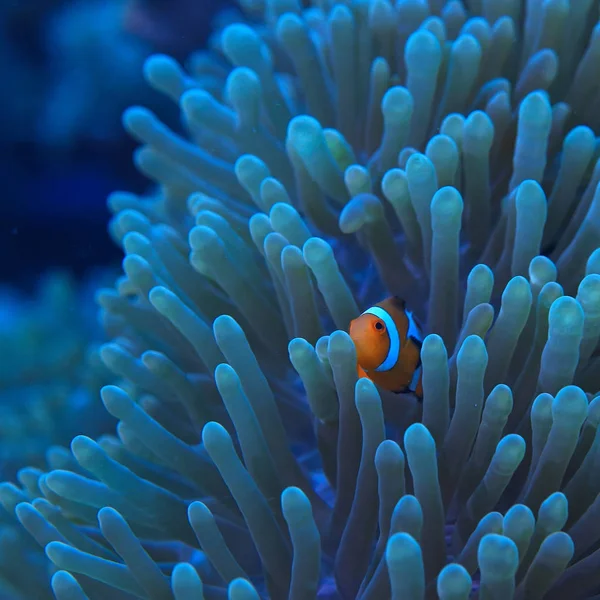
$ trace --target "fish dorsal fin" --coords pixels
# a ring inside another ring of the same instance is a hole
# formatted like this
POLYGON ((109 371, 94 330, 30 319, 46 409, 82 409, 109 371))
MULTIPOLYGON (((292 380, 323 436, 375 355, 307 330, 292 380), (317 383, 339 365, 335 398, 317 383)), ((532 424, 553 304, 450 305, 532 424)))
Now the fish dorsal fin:
POLYGON ((392 296, 390 299, 394 306, 400 310, 405 311, 406 309, 406 301, 398 296, 392 296))

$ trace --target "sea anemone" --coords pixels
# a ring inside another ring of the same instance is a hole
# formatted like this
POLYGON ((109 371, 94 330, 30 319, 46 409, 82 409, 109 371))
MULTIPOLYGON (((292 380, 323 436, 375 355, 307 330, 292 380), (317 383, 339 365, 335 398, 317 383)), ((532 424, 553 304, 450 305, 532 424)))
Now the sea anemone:
MULTIPOLYGON (((66 272, 55 271, 44 274, 32 294, 21 293, 7 286, 0 287, 0 440, 0 467, 3 477, 13 477, 16 469, 29 465, 44 468, 46 449, 53 444, 65 444, 83 428, 101 387, 111 381, 112 376, 100 361, 97 348, 103 337, 100 325, 95 317, 94 288, 113 279, 113 274, 97 273, 84 282, 77 282, 66 272)), ((103 421, 108 428, 111 420, 107 418, 103 421)), ((103 430, 91 428, 98 434, 103 430)))
MULTIPOLYGON (((47 465, 46 456, 55 452, 54 446, 66 444, 78 433, 85 432, 89 435, 99 435, 115 428, 111 415, 98 413, 95 400, 102 386, 114 379, 99 357, 98 346, 104 337, 95 315, 94 288, 114 279, 114 273, 95 272, 83 281, 77 281, 66 272, 54 271, 45 274, 31 293, 17 292, 13 287, 1 286, 0 292, 0 470, 3 478, 13 479, 18 471, 18 480, 25 490, 37 479, 47 465)), ((52 597, 48 586, 48 562, 40 548, 15 520, 14 516, 2 511, 0 515, 0 597, 4 599, 31 598, 42 600, 52 597)))
POLYGON ((148 82, 180 104, 188 142, 143 108, 131 108, 123 117, 126 129, 143 144, 134 160, 158 186, 148 199, 120 192, 110 196, 111 236, 124 248, 123 278, 97 295, 106 329, 115 340, 101 348, 102 360, 125 384, 102 389, 103 406, 119 421, 116 436, 74 438, 70 449, 52 450, 48 471, 28 479, 26 489, 4 483, 0 500, 42 547, 57 570, 51 584, 57 598, 271 599, 466 599, 474 592, 482 599, 591 597, 600 587, 598 467, 600 407, 597 347, 600 334, 599 165, 596 159, 598 35, 593 23, 597 2, 480 2, 425 0, 321 2, 307 8, 292 0, 243 3, 249 20, 227 26, 215 39, 214 52, 194 55, 187 74, 167 56, 152 57, 145 66, 148 82), (422 351, 424 399, 392 394, 357 376, 355 347, 346 331, 352 318, 385 295, 400 295, 427 325, 422 351))

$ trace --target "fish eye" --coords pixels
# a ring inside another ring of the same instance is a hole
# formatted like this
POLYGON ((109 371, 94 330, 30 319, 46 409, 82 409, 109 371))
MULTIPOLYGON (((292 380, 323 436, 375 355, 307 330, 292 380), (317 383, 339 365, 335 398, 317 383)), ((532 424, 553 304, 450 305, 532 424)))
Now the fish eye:
POLYGON ((384 324, 382 322, 378 321, 375 324, 375 329, 379 331, 383 331, 385 328, 384 324))

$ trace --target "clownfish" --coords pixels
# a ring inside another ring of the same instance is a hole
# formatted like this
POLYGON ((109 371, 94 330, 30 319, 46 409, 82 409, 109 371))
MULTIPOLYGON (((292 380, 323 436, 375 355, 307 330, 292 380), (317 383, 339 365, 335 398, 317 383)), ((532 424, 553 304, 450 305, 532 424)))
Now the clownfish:
POLYGON ((411 312, 406 309, 404 300, 397 297, 390 297, 368 309, 350 323, 349 334, 355 345, 357 356, 357 369, 359 378, 366 377, 382 388, 395 393, 413 393, 421 400, 423 396, 422 383, 422 369, 420 356, 423 338, 422 328, 411 312))

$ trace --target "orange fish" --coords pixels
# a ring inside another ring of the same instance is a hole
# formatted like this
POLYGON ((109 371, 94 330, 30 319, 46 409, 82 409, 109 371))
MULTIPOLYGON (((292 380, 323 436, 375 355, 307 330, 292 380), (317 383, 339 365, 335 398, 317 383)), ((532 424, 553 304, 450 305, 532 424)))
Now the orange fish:
POLYGON ((366 377, 382 388, 395 393, 413 393, 421 400, 423 396, 422 383, 422 373, 420 353, 423 338, 422 329, 411 312, 406 309, 404 300, 397 297, 390 297, 368 309, 350 323, 349 334, 355 345, 357 354, 357 367, 359 377, 366 377))

